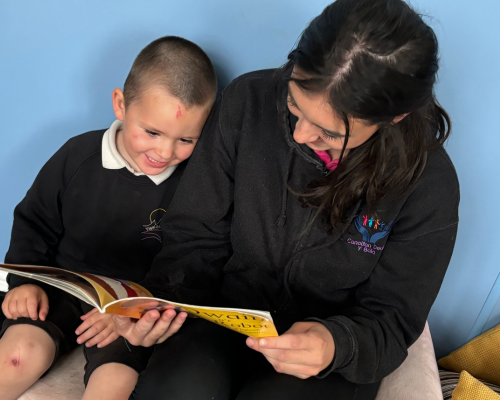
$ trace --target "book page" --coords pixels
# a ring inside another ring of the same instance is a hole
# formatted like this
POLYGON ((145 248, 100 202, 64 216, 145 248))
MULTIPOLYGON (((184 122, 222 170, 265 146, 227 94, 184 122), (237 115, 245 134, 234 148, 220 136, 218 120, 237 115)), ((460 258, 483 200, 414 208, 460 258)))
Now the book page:
POLYGON ((49 267, 31 266, 7 264, 0 264, 0 270, 22 276, 42 282, 58 288, 66 292, 95 307, 100 308, 100 301, 97 293, 93 286, 85 279, 71 272, 56 268, 49 267))
POLYGON ((189 316, 201 318, 215 323, 224 327, 252 337, 263 337, 278 336, 275 326, 269 313, 261 311, 195 306, 177 303, 155 298, 138 298, 121 300, 108 304, 105 308, 105 312, 129 317, 138 319, 148 311, 155 309, 161 312, 169 309, 173 309, 178 312, 185 311, 189 316))
POLYGON ((0 264, 0 270, 4 270, 8 272, 38 280, 61 289, 102 310, 106 304, 122 299, 133 297, 152 297, 151 293, 141 286, 131 282, 88 273, 79 273, 51 267, 8 264, 0 264))

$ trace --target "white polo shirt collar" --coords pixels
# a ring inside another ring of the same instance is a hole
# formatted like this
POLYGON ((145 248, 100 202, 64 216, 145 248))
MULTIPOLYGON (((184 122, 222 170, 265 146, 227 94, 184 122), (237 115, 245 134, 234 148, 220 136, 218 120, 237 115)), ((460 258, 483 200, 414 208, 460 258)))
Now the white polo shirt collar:
POLYGON ((122 127, 123 123, 122 121, 116 120, 104 134, 102 144, 102 164, 105 169, 119 169, 126 168, 136 176, 144 175, 153 181, 157 186, 170 177, 177 167, 177 165, 173 165, 158 175, 147 175, 142 172, 136 172, 120 154, 116 146, 116 133, 122 127))

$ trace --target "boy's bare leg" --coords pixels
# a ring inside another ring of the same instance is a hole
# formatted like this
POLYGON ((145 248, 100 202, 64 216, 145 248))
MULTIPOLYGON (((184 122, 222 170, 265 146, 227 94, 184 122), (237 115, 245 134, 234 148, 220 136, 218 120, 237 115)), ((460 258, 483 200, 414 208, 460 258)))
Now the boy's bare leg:
POLYGON ((15 400, 26 390, 38 380, 51 365, 54 359, 56 349, 55 344, 51 337, 43 330, 35 326, 26 324, 10 326, 5 332, 0 342, 0 399, 5 400, 15 400))
POLYGON ((97 368, 91 375, 85 392, 82 400, 128 400, 136 385, 139 374, 133 369, 123 364, 115 363, 107 363, 97 368))

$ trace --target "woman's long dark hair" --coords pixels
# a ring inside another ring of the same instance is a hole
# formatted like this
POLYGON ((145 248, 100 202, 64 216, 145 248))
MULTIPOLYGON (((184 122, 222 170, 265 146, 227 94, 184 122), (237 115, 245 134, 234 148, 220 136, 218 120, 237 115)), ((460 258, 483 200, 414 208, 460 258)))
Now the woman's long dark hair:
POLYGON ((303 90, 310 93, 325 93, 332 107, 343 120, 346 127, 346 135, 339 165, 332 173, 311 183, 299 197, 303 205, 318 209, 318 214, 324 213, 332 227, 347 221, 349 210, 361 199, 365 199, 369 208, 374 211, 377 203, 383 198, 397 199, 405 194, 416 182, 424 169, 428 152, 444 143, 449 136, 451 124, 447 114, 435 99, 433 89, 438 69, 438 43, 433 31, 403 0, 337 0, 314 19, 303 33, 297 46, 289 55, 289 62, 281 69, 286 80, 292 80, 303 90), (378 131, 365 143, 351 150, 344 156, 350 129, 350 117, 364 120, 368 123, 380 125, 378 131), (293 68, 297 68, 308 79, 293 79, 290 75, 293 68), (393 124, 394 118, 409 113, 400 123, 393 124))

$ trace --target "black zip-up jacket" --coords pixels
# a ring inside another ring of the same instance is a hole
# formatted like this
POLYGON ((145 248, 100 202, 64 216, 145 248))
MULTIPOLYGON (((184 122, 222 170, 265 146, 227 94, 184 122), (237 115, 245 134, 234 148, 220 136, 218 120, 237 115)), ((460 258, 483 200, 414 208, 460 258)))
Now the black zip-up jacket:
MULTIPOLYGON (((181 163, 169 178, 157 186, 146 176, 136 176, 125 168, 113 170, 105 169, 102 164, 102 142, 105 129, 86 133, 69 139, 50 159, 42 168, 25 197, 15 209, 10 246, 4 262, 18 264, 30 264, 57 267, 76 272, 86 272, 135 281, 143 280, 155 256, 161 250, 161 233, 156 225, 161 219, 175 191, 184 170, 186 162, 181 163)), ((52 290, 49 286, 28 278, 8 274, 9 289, 28 283, 35 284, 47 290, 52 290)))
POLYGON ((323 164, 311 149, 294 141, 286 106, 286 85, 276 85, 273 69, 246 74, 238 78, 225 90, 212 111, 162 225, 164 244, 143 284, 161 296, 187 302, 206 302, 215 296, 214 304, 270 310, 281 334, 295 322, 310 319, 321 322, 330 330, 336 345, 334 360, 318 377, 333 371, 358 384, 379 381, 399 366, 407 355, 407 348, 419 337, 443 279, 454 247, 458 220, 459 186, 454 168, 444 149, 440 148, 428 155, 426 167, 417 183, 409 193, 395 202, 380 202, 375 214, 368 214, 364 202, 357 204, 355 216, 341 228, 329 233, 327 223, 318 218, 309 231, 303 232, 317 211, 302 206, 287 187, 297 191, 304 190, 308 183, 325 173, 323 164))

